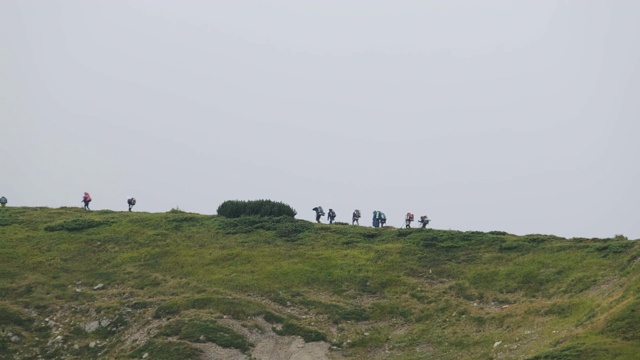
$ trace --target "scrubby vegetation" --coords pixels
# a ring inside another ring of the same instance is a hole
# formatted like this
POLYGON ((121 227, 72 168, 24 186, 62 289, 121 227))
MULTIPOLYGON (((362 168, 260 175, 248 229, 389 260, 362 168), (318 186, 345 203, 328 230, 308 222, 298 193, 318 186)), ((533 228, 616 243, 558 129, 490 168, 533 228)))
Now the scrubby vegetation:
POLYGON ((222 203, 217 210, 217 214, 229 218, 236 218, 244 216, 275 217, 285 216, 293 218, 297 213, 292 207, 284 203, 268 200, 243 201, 237 200, 230 200, 222 203))
POLYGON ((326 341, 334 347, 326 354, 328 358, 441 359, 635 359, 640 351, 640 306, 637 297, 640 286, 640 245, 621 236, 608 239, 570 239, 538 234, 517 236, 502 232, 466 232, 429 229, 378 229, 354 226, 332 226, 297 220, 290 216, 207 216, 179 211, 157 214, 99 211, 87 212, 74 208, 3 208, 0 217, 0 359, 66 358, 70 359, 107 358, 197 359, 214 346, 248 357, 261 358, 255 352, 261 338, 294 336, 307 342, 326 341))

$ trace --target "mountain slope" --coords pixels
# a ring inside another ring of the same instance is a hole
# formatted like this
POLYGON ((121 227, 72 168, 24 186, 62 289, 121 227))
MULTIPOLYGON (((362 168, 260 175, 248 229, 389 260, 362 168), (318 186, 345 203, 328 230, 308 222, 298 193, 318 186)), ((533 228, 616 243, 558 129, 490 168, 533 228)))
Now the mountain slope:
POLYGON ((283 358, 457 359, 634 359, 640 351, 639 244, 619 236, 613 239, 567 239, 545 235, 516 236, 500 232, 463 232, 426 229, 376 229, 356 226, 316 224, 284 218, 253 218, 231 219, 172 211, 160 214, 103 211, 87 212, 73 208, 2 208, 0 218, 0 358, 134 358, 163 359, 233 358, 276 359, 283 358))

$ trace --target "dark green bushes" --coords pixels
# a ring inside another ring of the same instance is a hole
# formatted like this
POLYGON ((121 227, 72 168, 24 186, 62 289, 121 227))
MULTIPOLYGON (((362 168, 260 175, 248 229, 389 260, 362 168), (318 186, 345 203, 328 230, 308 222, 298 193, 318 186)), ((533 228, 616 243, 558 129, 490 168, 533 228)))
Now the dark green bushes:
POLYGON ((164 318, 171 317, 187 310, 215 310, 221 314, 228 315, 236 319, 246 319, 250 317, 264 315, 266 311, 264 306, 257 302, 253 302, 240 299, 223 296, 207 296, 203 297, 197 297, 185 299, 172 299, 160 305, 156 310, 154 314, 154 318, 164 318))
POLYGON ((584 358, 584 349, 580 345, 571 345, 564 347, 550 350, 542 354, 531 357, 527 360, 568 360, 579 359, 584 358))
POLYGON ((611 256, 618 254, 623 253, 633 246, 633 242, 626 240, 628 241, 610 241, 593 245, 593 249, 604 257, 611 256))
POLYGON ((105 220, 96 220, 88 218, 77 218, 49 225, 45 227, 45 231, 51 232, 64 230, 67 231, 78 231, 97 227, 111 224, 111 221, 105 220))
POLYGON ((626 341, 636 341, 640 340, 640 300, 635 300, 628 305, 621 311, 611 319, 604 329, 604 333, 626 341))
POLYGON ((475 231, 468 231, 464 232, 460 231, 448 231, 429 229, 424 229, 414 233, 419 237, 421 246, 428 248, 439 248, 448 249, 467 248, 471 245, 486 245, 490 244, 497 245, 502 244, 505 240, 505 236, 501 234, 496 234, 496 232, 486 233, 475 231))
POLYGON ((222 203, 217 210, 217 214, 229 218, 237 218, 243 216, 260 216, 264 217, 268 216, 272 217, 283 216, 294 217, 297 213, 292 207, 286 204, 269 200, 256 200, 250 201, 230 200, 222 203))
POLYGON ((290 217, 285 216, 264 218, 256 216, 247 216, 242 218, 230 219, 226 219, 220 218, 217 222, 218 228, 227 234, 244 234, 253 232, 258 230, 275 231, 277 236, 289 240, 296 238, 298 235, 308 231, 313 228, 313 224, 307 221, 294 219, 290 217))
POLYGON ((253 345, 240 334, 232 329, 222 325, 212 320, 196 320, 191 319, 187 320, 175 320, 164 327, 157 335, 171 337, 176 336, 180 339, 198 343, 211 342, 226 348, 235 348, 245 352, 249 350, 253 345))
POLYGON ((6 326, 11 326, 28 327, 32 324, 33 320, 23 315, 19 312, 8 307, 4 306, 0 306, 0 324, 3 328, 6 326))
POLYGON ((305 342, 326 341, 327 337, 324 333, 289 322, 285 322, 280 329, 275 328, 273 329, 276 334, 283 336, 299 336, 303 338, 305 342))

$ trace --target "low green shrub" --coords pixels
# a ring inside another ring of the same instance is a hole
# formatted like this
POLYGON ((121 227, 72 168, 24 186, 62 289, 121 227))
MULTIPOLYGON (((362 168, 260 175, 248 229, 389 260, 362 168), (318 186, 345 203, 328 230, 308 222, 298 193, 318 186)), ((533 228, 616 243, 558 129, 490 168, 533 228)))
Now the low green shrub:
POLYGON ((546 316, 554 316, 562 318, 566 318, 571 316, 576 309, 578 309, 578 304, 573 301, 566 301, 562 302, 557 302, 549 304, 546 308, 542 309, 539 313, 539 315, 546 316))
POLYGON ((280 329, 274 328, 274 332, 279 335, 284 336, 299 336, 303 338, 305 342, 326 341, 327 338, 325 334, 316 330, 307 328, 290 322, 285 322, 280 329))
POLYGON ((395 301, 380 301, 372 304, 369 311, 370 317, 373 320, 378 321, 391 319, 396 318, 409 319, 413 313, 411 309, 395 301))
MULTIPOLYGON (((300 220, 296 220, 292 221, 290 220, 287 222, 283 222, 277 227, 275 235, 290 241, 293 240, 297 240, 298 236, 303 233, 309 231, 313 226, 313 224, 309 222, 300 220)), ((286 220, 287 218, 282 217, 286 220)))
POLYGON ((275 231, 276 236, 285 240, 290 241, 297 240, 299 235, 312 229, 314 225, 308 221, 300 220, 285 216, 273 217, 244 216, 239 218, 218 218, 216 221, 217 228, 226 234, 230 235, 241 234, 248 234, 258 230, 275 231))
POLYGON ((256 200, 250 201, 230 200, 222 203, 217 210, 217 214, 229 218, 237 218, 243 216, 251 216, 272 217, 283 216, 294 217, 297 213, 292 207, 284 203, 270 200, 256 200))
POLYGON ((640 300, 635 300, 629 304, 621 311, 611 319, 605 327, 603 332, 608 335, 612 335, 620 339, 628 341, 636 341, 640 340, 640 300))
POLYGON ((360 307, 352 307, 350 308, 345 308, 337 312, 335 317, 334 322, 338 323, 338 320, 343 321, 356 321, 356 322, 369 320, 370 318, 368 311, 364 308, 360 307))
POLYGON ((521 238, 525 241, 533 245, 539 245, 544 243, 548 241, 553 241, 566 240, 564 238, 552 235, 530 234, 522 237, 521 238))
POLYGON ((528 360, 568 360, 583 359, 584 351, 579 345, 570 345, 565 347, 550 350, 542 354, 528 358, 528 360))
POLYGON ((158 336, 164 336, 171 337, 176 336, 180 339, 192 342, 209 342, 214 343, 222 347, 239 349, 244 352, 248 351, 253 345, 243 336, 232 329, 222 325, 213 320, 190 320, 175 320, 165 326, 162 330, 158 332, 158 336))
POLYGON ((0 304, 0 326, 10 326, 29 327, 33 322, 33 320, 17 311, 8 307, 2 306, 0 304))
POLYGON ((236 319, 245 319, 252 316, 263 315, 265 311, 264 306, 258 303, 251 302, 235 298, 221 297, 197 297, 186 299, 176 299, 170 300, 159 306, 154 313, 154 318, 159 318, 170 317, 186 310, 195 309, 209 309, 217 311, 221 314, 228 315, 236 319))
POLYGON ((623 241, 615 240, 613 241, 609 241, 602 243, 593 245, 593 250, 599 253, 604 257, 610 256, 623 253, 633 246, 633 242, 629 241, 623 241))
POLYGON ((502 252, 520 252, 529 251, 531 248, 531 244, 527 242, 519 241, 512 241, 510 242, 506 242, 499 245, 498 250, 502 252))
POLYGON ((264 320, 271 324, 281 324, 285 322, 285 318, 284 317, 270 311, 265 311, 263 315, 264 320))
POLYGON ((98 220, 87 218, 78 218, 48 225, 43 229, 48 232, 61 231, 79 231, 94 228, 111 224, 111 221, 105 220, 98 220))

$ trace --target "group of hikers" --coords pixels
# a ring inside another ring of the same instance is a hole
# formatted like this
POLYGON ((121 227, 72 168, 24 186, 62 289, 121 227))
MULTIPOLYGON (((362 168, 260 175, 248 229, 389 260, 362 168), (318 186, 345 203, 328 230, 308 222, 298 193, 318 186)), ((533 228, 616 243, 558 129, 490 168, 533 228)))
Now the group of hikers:
MULTIPOLYGON (((385 213, 377 210, 373 211, 372 223, 373 227, 385 227, 387 220, 385 213)), ((90 210, 89 203, 93 200, 88 192, 85 191, 81 201, 84 205, 84 210, 90 210)), ((316 222, 321 224, 321 217, 325 215, 323 208, 320 205, 312 209, 316 214, 316 222)), ((359 220, 361 217, 361 210, 355 209, 352 215, 352 225, 360 225, 359 220)), ((405 227, 410 228, 411 224, 414 220, 414 214, 408 212, 405 216, 405 227)), ((326 214, 329 224, 333 224, 337 215, 333 209, 329 209, 328 213, 326 214)), ((425 228, 429 224, 430 220, 425 214, 419 218, 418 222, 421 224, 421 228, 425 228)), ((132 196, 127 198, 128 210, 130 213, 136 204, 136 199, 132 196)), ((0 203, 3 207, 7 202, 6 198, 2 197, 0 199, 0 203)))
MULTIPOLYGON (((375 210, 373 212, 372 225, 377 228, 385 226, 387 221, 386 215, 382 211, 375 210)), ((322 206, 317 206, 312 209, 316 214, 316 222, 321 224, 321 217, 325 215, 322 206)), ((352 225, 360 225, 359 220, 361 217, 361 213, 359 209, 355 209, 352 215, 352 225)), ((405 216, 405 228, 411 228, 411 224, 414 220, 414 214, 409 212, 405 216)), ((334 223, 336 216, 334 209, 330 209, 326 215, 330 225, 334 223)), ((425 214, 419 218, 418 222, 421 224, 421 228, 425 228, 429 224, 430 220, 425 214)))
MULTIPOLYGON (((89 204, 92 200, 91 197, 88 192, 84 192, 84 194, 81 201, 84 205, 84 209, 86 210, 90 210, 89 205, 89 204)), ((132 196, 127 198, 128 210, 130 212, 131 212, 133 207, 136 203, 136 199, 132 196)))

